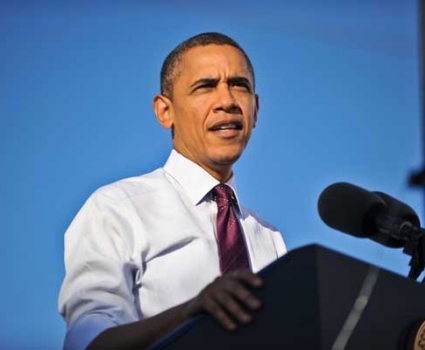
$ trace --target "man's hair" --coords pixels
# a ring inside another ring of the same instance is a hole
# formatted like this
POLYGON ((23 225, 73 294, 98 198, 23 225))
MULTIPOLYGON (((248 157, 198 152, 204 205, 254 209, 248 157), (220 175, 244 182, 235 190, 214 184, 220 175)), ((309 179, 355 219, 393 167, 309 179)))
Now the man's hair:
POLYGON ((173 88, 175 81, 181 70, 181 65, 183 54, 195 47, 211 45, 228 45, 237 48, 243 55, 246 61, 248 69, 252 77, 255 90, 255 76, 253 66, 248 56, 241 46, 234 40, 228 36, 217 32, 206 32, 194 36, 181 43, 168 54, 163 63, 160 76, 160 83, 161 93, 169 98, 172 98, 173 88))

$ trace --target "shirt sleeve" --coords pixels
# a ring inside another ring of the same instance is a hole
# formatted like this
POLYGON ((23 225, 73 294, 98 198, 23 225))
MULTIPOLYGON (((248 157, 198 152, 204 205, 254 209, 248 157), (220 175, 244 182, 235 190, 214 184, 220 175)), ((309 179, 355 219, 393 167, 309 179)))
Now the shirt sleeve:
POLYGON ((91 341, 105 329, 118 325, 136 321, 141 318, 140 311, 136 304, 134 293, 134 282, 137 274, 141 273, 141 264, 136 262, 129 249, 131 233, 131 227, 127 217, 131 210, 125 200, 110 197, 100 191, 90 197, 71 224, 65 235, 65 264, 66 274, 59 297, 59 309, 67 324, 67 332, 64 349, 85 349, 91 341))

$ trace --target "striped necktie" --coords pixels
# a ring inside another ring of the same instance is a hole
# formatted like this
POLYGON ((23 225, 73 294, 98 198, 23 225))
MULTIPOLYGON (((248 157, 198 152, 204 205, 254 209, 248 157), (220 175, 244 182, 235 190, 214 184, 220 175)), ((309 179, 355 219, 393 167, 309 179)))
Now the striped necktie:
POLYGON ((221 273, 224 274, 227 272, 239 269, 250 269, 249 263, 248 254, 242 231, 235 213, 234 206, 235 198, 232 189, 228 186, 224 184, 220 184, 212 189, 213 200, 216 201, 218 209, 217 218, 217 240, 221 273))

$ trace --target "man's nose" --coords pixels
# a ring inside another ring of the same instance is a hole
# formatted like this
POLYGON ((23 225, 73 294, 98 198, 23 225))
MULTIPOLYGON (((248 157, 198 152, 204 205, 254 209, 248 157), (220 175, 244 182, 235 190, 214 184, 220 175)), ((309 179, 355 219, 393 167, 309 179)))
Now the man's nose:
POLYGON ((229 113, 235 111, 236 109, 239 110, 239 108, 237 100, 231 90, 230 86, 226 84, 220 84, 217 88, 217 102, 216 109, 225 111, 229 113))

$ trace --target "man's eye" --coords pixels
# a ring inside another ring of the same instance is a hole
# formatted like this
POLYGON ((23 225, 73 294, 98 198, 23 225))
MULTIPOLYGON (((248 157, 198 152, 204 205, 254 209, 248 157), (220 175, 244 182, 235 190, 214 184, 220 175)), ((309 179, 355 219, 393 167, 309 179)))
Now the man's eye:
POLYGON ((208 90, 214 88, 214 84, 213 84, 205 83, 207 84, 202 84, 197 86, 196 90, 208 90))

